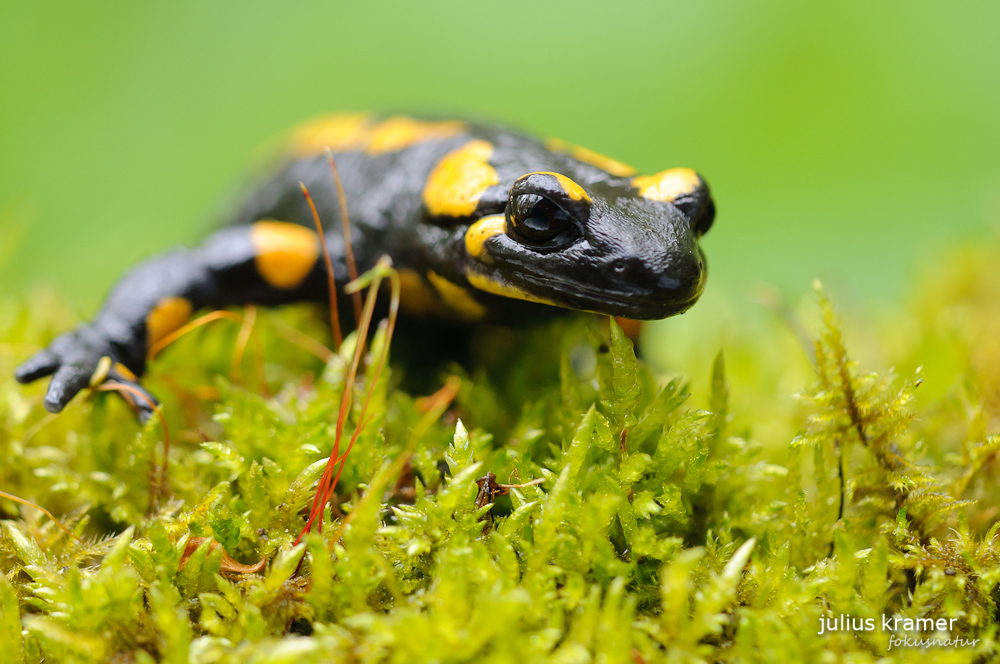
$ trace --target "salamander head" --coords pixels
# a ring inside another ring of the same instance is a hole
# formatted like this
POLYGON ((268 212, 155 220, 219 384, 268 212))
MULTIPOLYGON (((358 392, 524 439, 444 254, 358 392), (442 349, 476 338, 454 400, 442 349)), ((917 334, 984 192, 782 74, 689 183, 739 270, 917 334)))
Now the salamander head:
POLYGON ((655 175, 610 179, 590 184, 585 188, 559 173, 535 172, 523 175, 510 187, 505 214, 482 218, 470 226, 464 237, 468 259, 466 275, 472 286, 496 294, 604 314, 644 320, 659 319, 682 313, 694 304, 703 290, 707 267, 697 240, 711 227, 715 210, 706 182, 690 169, 672 169, 655 175))

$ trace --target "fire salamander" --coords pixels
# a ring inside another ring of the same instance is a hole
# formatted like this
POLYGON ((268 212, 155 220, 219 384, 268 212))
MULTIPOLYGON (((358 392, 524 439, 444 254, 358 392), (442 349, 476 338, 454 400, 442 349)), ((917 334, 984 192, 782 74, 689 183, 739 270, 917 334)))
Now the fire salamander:
MULTIPOLYGON (((338 288, 348 281, 338 202, 324 150, 331 148, 343 179, 358 270, 368 270, 385 253, 401 273, 403 313, 472 321, 517 322, 537 315, 548 305, 641 320, 660 319, 687 311, 702 293, 707 270, 698 240, 710 228, 716 211, 704 179, 691 169, 677 168, 642 176, 623 163, 557 140, 544 142, 505 127, 460 121, 434 121, 360 114, 322 117, 293 130, 274 169, 254 189, 229 222, 197 248, 172 250, 138 266, 119 281, 94 321, 62 336, 18 367, 15 378, 24 384, 52 374, 43 405, 56 413, 90 382, 103 358, 112 359, 108 377, 139 390, 149 348, 183 325, 199 309, 254 303, 269 305, 327 298, 327 281, 320 241, 299 181, 306 183, 329 232, 322 239, 329 251, 338 288)), ((140 401, 140 417, 151 413, 140 401)))

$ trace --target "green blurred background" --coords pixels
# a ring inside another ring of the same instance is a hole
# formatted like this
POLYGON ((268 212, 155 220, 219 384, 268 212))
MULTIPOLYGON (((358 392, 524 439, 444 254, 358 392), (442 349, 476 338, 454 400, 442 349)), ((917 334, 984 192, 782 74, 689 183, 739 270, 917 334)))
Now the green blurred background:
POLYGON ((917 268, 932 272, 944 246, 993 236, 1000 204, 1000 3, 800 2, 465 2, 338 2, 3 3, 0 18, 0 294, 22 294, 39 282, 52 284, 89 316, 112 281, 134 262, 174 244, 198 241, 222 197, 250 164, 260 143, 310 115, 341 109, 440 111, 491 117, 590 147, 650 172, 674 166, 692 166, 706 175, 717 197, 719 217, 705 244, 711 267, 708 293, 742 302, 759 282, 771 282, 794 297, 819 276, 861 299, 877 301, 902 294, 917 268))

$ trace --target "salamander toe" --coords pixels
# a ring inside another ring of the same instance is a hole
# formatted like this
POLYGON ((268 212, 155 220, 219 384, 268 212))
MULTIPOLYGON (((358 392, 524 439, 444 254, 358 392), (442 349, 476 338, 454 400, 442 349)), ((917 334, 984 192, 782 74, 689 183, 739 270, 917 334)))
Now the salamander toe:
POLYGON ((55 372, 59 365, 59 360, 57 356, 47 348, 34 355, 19 366, 15 371, 15 378, 19 383, 26 384, 47 376, 55 372))
POLYGON ((50 383, 43 403, 46 409, 54 414, 60 412, 78 392, 88 385, 92 373, 77 365, 64 365, 57 370, 50 383))

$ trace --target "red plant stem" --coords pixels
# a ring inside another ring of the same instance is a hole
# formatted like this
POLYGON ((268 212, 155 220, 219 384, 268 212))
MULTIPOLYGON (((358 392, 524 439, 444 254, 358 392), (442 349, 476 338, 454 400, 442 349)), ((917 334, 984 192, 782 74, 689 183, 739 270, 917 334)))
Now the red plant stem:
POLYGON ((230 368, 230 379, 234 382, 242 383, 242 364, 244 353, 256 320, 256 307, 249 305, 245 308, 243 319, 238 333, 230 368))
POLYGON ((223 318, 242 323, 243 317, 228 311, 222 310, 217 310, 204 315, 186 324, 160 341, 149 349, 147 353, 147 359, 152 359, 166 347, 181 337, 197 328, 209 323, 223 318))
MULTIPOLYGON (((354 255, 351 234, 351 229, 346 198, 341 179, 331 150, 327 146, 326 155, 338 195, 347 267, 350 280, 357 281, 358 273, 354 255)), ((362 297, 360 291, 355 291, 352 296, 356 327, 360 325, 362 310, 362 297)))
POLYGON ((45 508, 37 504, 4 491, 0 491, 0 496, 7 499, 41 511, 44 514, 61 530, 75 539, 80 545, 85 545, 85 542, 70 530, 57 519, 45 508))
POLYGON ((376 276, 369 290, 360 324, 356 336, 357 341, 351 365, 345 380, 335 432, 334 445, 326 468, 320 480, 307 523, 297 539, 296 545, 303 535, 311 530, 313 525, 318 523, 317 531, 321 533, 322 523, 321 513, 326 501, 324 499, 328 494, 336 459, 340 456, 340 445, 347 416, 351 405, 354 383, 359 365, 366 345, 368 332, 374 312, 374 308, 381 277, 376 276))
MULTIPOLYGON (((385 327, 386 332, 383 344, 370 387, 366 395, 359 417, 359 424, 356 428, 341 461, 336 475, 331 486, 323 500, 323 504, 329 501, 343 471, 348 456, 367 422, 366 417, 368 407, 381 373, 387 360, 390 346, 396 323, 401 292, 401 284, 397 273, 393 271, 390 275, 392 291, 388 321, 385 327)), ((377 285, 373 284, 373 291, 377 285)))
POLYGON ((317 210, 305 184, 300 181, 300 186, 305 196, 313 216, 320 242, 327 272, 331 325, 333 331, 335 346, 339 348, 343 341, 343 337, 340 325, 334 272, 321 222, 317 210))
POLYGON ((270 321, 278 335, 287 341, 310 353, 325 363, 327 363, 334 357, 334 353, 322 343, 286 324, 276 319, 270 321))

